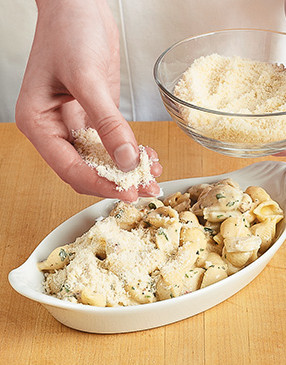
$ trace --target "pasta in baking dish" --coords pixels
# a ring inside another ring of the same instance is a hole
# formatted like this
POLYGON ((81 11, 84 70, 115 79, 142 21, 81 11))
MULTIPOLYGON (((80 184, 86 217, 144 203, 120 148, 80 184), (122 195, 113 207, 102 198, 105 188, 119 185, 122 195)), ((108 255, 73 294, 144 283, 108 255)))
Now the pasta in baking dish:
POLYGON ((283 212, 279 206, 262 187, 250 186, 243 192, 237 183, 229 178, 215 183, 192 186, 185 193, 177 192, 167 197, 163 201, 153 198, 141 198, 134 204, 117 202, 107 218, 100 219, 84 234, 72 243, 56 248, 45 261, 38 264, 40 270, 44 272, 44 288, 46 293, 63 300, 95 306, 124 306, 148 303, 177 297, 210 285, 225 278, 241 269, 255 260, 268 249, 275 239, 277 223, 283 218, 283 212))

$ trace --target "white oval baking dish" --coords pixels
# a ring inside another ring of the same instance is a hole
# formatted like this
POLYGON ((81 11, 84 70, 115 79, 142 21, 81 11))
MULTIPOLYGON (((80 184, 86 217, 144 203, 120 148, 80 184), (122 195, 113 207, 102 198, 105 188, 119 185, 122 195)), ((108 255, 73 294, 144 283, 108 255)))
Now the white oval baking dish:
MULTIPOLYGON (((286 238, 286 226, 285 219, 279 223, 276 242, 258 259, 240 271, 225 279, 210 286, 185 295, 180 297, 148 304, 126 307, 102 308, 66 302, 45 294, 42 287, 43 275, 37 268, 37 263, 47 257, 52 250, 61 244, 71 242, 90 228, 97 217, 107 215, 114 204, 114 200, 106 199, 87 208, 70 218, 55 229, 40 243, 24 264, 9 273, 9 280, 12 287, 19 293, 28 298, 40 303, 60 322, 67 326, 78 330, 95 333, 119 333, 144 330, 172 323, 187 318, 204 311, 214 306, 228 298, 240 290, 253 280, 263 269, 282 244, 286 238)), ((192 185, 203 183, 211 183, 230 176, 241 185, 242 190, 251 185, 257 185, 266 189, 274 200, 278 202, 286 213, 286 163, 266 161, 254 164, 242 169, 221 175, 206 177, 169 181, 160 184, 165 196, 177 191, 183 192, 192 185)))

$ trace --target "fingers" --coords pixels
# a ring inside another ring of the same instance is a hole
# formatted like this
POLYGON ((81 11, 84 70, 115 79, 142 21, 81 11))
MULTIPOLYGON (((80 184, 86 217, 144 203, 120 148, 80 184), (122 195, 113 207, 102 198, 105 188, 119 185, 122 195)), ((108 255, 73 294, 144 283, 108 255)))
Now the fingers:
MULTIPOLYGON (((157 177, 161 175, 162 171, 162 167, 159 163, 158 155, 156 151, 151 148, 147 146, 148 147, 145 147, 147 153, 149 157, 152 161, 151 172, 154 177, 157 177)), ((138 190, 138 192, 139 196, 143 197, 152 196, 158 196, 160 193, 160 188, 156 181, 152 182, 146 186, 140 186, 138 190)))
POLYGON ((113 182, 101 177, 97 174, 95 169, 90 168, 81 158, 70 143, 63 139, 52 136, 51 135, 42 146, 41 155, 59 176, 61 179, 70 184, 75 191, 82 194, 92 195, 100 197, 120 199, 126 202, 133 202, 140 196, 157 196, 160 192, 160 188, 156 181, 151 182, 148 186, 143 187, 139 187, 138 192, 134 186, 126 191, 120 191, 116 190, 116 186, 113 182), (61 150, 61 154, 57 152, 61 150))
MULTIPOLYGON (((145 196, 157 196, 160 190, 158 184, 154 182, 145 187, 141 187, 137 190, 133 187, 127 191, 117 192, 115 184, 97 175, 96 170, 92 169, 83 161, 69 141, 70 127, 68 121, 72 123, 73 128, 80 127, 84 127, 85 119, 83 110, 75 100, 62 106, 62 111, 59 110, 57 116, 55 111, 46 114, 44 120, 32 122, 30 112, 28 120, 24 123, 29 125, 29 138, 45 160, 64 181, 70 184, 73 189, 79 193, 98 196, 102 197, 115 198, 130 202, 136 200, 138 195, 145 196), (67 121, 63 124, 60 119, 63 118, 67 121), (79 123, 78 125, 73 123, 79 123)), ((146 151, 153 162, 151 169, 152 175, 156 177, 161 174, 162 168, 159 162, 157 153, 151 147, 146 147, 146 151)))
MULTIPOLYGON (((107 89, 103 86, 100 92, 100 113, 94 100, 90 100, 90 94, 82 93, 78 100, 86 111, 92 124, 92 127, 96 129, 106 149, 113 160, 122 171, 127 172, 132 170, 139 164, 139 153, 137 143, 133 133, 129 125, 122 116, 114 103, 112 98, 109 94, 107 89)), ((151 173, 156 177, 160 176, 162 172, 162 167, 158 162, 158 155, 152 148, 147 147, 147 151, 153 162, 151 173)))
MULTIPOLYGON (((120 192, 116 189, 116 185, 104 178, 98 176, 95 169, 90 168, 82 159, 71 144, 64 139, 57 136, 47 136, 41 139, 41 148, 38 148, 42 156, 46 161, 59 176, 61 179, 70 184, 73 189, 79 193, 101 197, 120 199, 126 201, 133 201, 137 199, 138 193, 134 187, 130 188, 129 190, 120 192)), ((35 145, 36 149, 39 146, 35 145)))
POLYGON ((113 160, 121 170, 126 172, 132 170, 138 165, 139 159, 139 152, 137 143, 132 130, 119 111, 114 102, 107 85, 106 80, 93 79, 92 74, 89 78, 83 75, 78 76, 77 88, 71 91, 72 93, 82 106, 86 112, 91 122, 91 127, 96 129, 106 149, 113 160))
MULTIPOLYGON (((59 176, 63 180, 69 184, 78 193, 102 197, 119 199, 128 202, 135 201, 139 196, 157 196, 161 190, 155 181, 144 187, 139 187, 138 192, 134 186, 128 190, 119 192, 114 183, 102 177, 98 176, 97 172, 85 163, 71 144, 64 138, 62 138, 61 133, 57 134, 45 134, 42 128, 35 128, 32 141, 42 156, 51 167, 59 176)), ((148 147, 148 153, 153 160, 157 161, 157 153, 148 147)), ((162 170, 161 165, 155 161, 156 170, 162 170)))
MULTIPOLYGON (((73 189, 79 193, 83 194, 99 196, 99 197, 114 198, 129 202, 135 201, 140 196, 157 196, 160 192, 160 187, 155 180, 146 186, 139 186, 138 192, 134 186, 126 191, 119 192, 113 182, 99 176, 96 171, 86 164, 78 154, 70 143, 64 139, 54 136, 49 136, 41 146, 41 154, 47 162, 60 177, 61 179, 70 184, 73 189), (61 154, 57 152, 61 150, 61 154)), ((158 156, 155 151, 149 148, 148 147, 148 151, 154 158, 158 156)), ((161 165, 156 161, 157 168, 158 170, 162 169, 161 165)))
POLYGON ((139 187, 138 194, 140 197, 144 197, 153 196, 155 197, 159 195, 160 193, 160 188, 156 181, 153 181, 147 186, 142 187, 144 186, 139 187))
POLYGON ((69 102, 62 105, 60 109, 61 114, 61 118, 64 124, 67 128, 69 133, 69 141, 71 142, 73 141, 72 132, 74 130, 76 130, 87 127, 89 122, 87 116, 85 112, 79 103, 75 100, 69 102))
MULTIPOLYGON (((62 111, 59 111, 57 116, 55 111, 46 114, 43 120, 32 121, 30 112, 29 116, 24 124, 28 124, 29 138, 41 155, 56 173, 75 190, 79 193, 98 196, 102 197, 115 198, 130 202, 136 200, 138 195, 145 196, 157 196, 160 190, 156 182, 145 187, 141 187, 137 190, 133 187, 127 191, 117 192, 115 184, 97 175, 96 170, 92 169, 83 161, 69 141, 69 126, 62 123, 61 118, 69 119, 69 116, 75 115, 75 122, 81 120, 79 127, 83 127, 84 119, 84 114, 81 108, 78 108, 76 102, 74 101, 66 104, 62 111), (66 108, 69 104, 70 108, 66 108)), ((146 151, 153 162, 151 169, 151 173, 156 177, 161 174, 162 168, 159 162, 157 153, 151 147, 146 147, 146 151)), ((74 128, 76 126, 72 123, 74 128)))
POLYGON ((162 166, 160 165, 158 156, 157 152, 150 147, 148 146, 145 147, 145 148, 148 155, 152 161, 151 172, 151 173, 154 177, 158 177, 161 175, 162 171, 162 166))

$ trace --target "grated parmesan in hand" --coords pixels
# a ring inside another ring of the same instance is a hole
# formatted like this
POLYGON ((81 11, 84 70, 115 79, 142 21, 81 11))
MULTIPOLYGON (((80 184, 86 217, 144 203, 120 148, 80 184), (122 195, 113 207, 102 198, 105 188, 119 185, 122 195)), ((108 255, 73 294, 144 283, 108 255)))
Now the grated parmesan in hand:
POLYGON ((91 128, 83 129, 73 130, 74 143, 74 147, 82 158, 88 165, 96 170, 99 176, 103 177, 110 181, 114 182, 118 191, 127 190, 134 185, 137 190, 139 186, 146 186, 155 180, 151 172, 152 161, 149 157, 144 146, 140 145, 139 148, 139 153, 140 161, 137 167, 133 170, 128 172, 124 172, 119 169, 111 158, 103 145, 99 136, 96 130, 91 128))
POLYGON ((264 114, 286 111, 286 75, 285 66, 235 57, 226 57, 215 54, 197 58, 185 72, 175 87, 174 95, 180 99, 197 106, 218 111, 241 114, 250 114, 254 117, 222 116, 185 107, 181 108, 182 117, 190 126, 201 132, 205 136, 223 141, 243 143, 266 143, 286 139, 286 116, 266 117, 255 117, 255 114, 264 114))

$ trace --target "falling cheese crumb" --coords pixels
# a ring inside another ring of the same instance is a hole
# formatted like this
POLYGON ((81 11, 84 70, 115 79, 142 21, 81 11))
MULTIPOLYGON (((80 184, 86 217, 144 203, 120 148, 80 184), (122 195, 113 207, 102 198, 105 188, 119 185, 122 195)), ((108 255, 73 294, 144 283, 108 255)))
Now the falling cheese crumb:
POLYGON ((141 144, 139 147, 139 153, 140 161, 137 167, 133 170, 128 172, 124 172, 119 169, 111 158, 103 145, 99 136, 96 130, 91 128, 83 129, 73 130, 74 143, 74 147, 82 158, 88 165, 96 170, 99 176, 103 177, 115 183, 118 191, 127 190, 134 185, 137 190, 139 186, 147 186, 155 179, 151 173, 152 160, 149 157, 145 149, 141 144))
MULTIPOLYGON (((226 57, 215 54, 196 59, 183 75, 175 87, 174 94, 178 98, 194 105, 208 109, 231 113, 255 115, 286 111, 286 72, 283 65, 255 61, 238 57, 226 57)), ((286 139, 286 116, 266 117, 249 117, 223 116, 200 111, 182 106, 181 113, 183 118, 190 126, 208 137, 230 142, 251 143, 266 143, 286 139)))

